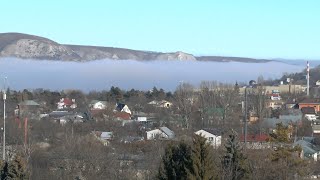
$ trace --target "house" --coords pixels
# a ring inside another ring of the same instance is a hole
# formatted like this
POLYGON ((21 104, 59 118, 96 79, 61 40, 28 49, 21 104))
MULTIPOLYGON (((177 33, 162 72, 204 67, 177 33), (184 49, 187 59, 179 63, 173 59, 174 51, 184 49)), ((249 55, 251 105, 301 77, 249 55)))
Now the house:
POLYGON ((313 107, 315 109, 316 113, 320 111, 320 98, 305 98, 305 99, 299 102, 298 104, 300 109, 306 107, 313 107))
POLYGON ((17 107, 18 108, 14 110, 14 112, 16 116, 25 115, 30 115, 36 113, 39 109, 40 105, 36 102, 32 100, 27 100, 20 102, 17 107))
POLYGON ((27 100, 23 101, 18 104, 20 109, 34 107, 36 108, 40 106, 40 104, 39 104, 33 100, 27 100))
POLYGON ((116 106, 115 110, 113 111, 118 112, 125 112, 131 115, 132 114, 131 111, 127 105, 122 103, 117 103, 116 106))
POLYGON ((320 86, 320 80, 317 80, 316 82, 316 86, 320 86))
POLYGON ((270 98, 272 101, 276 101, 281 100, 281 98, 280 94, 272 94, 271 93, 270 98))
POLYGON ((314 120, 316 121, 313 121, 311 125, 313 134, 320 134, 320 121, 318 120, 314 120))
MULTIPOLYGON (((271 147, 271 144, 269 142, 269 135, 264 133, 260 133, 262 134, 247 134, 246 139, 246 147, 249 149, 267 149, 271 147)), ((245 141, 245 136, 242 134, 240 137, 240 141, 244 143, 245 141)))
POLYGON ((60 118, 59 118, 58 122, 62 125, 66 124, 68 122, 77 123, 81 123, 85 121, 84 116, 80 114, 73 114, 71 115, 67 115, 60 118))
POLYGON ((147 122, 147 117, 137 117, 137 121, 140 122, 147 122))
POLYGON ((307 140, 303 139, 301 140, 299 140, 294 143, 293 146, 300 146, 302 148, 301 157, 304 159, 311 159, 315 161, 319 158, 320 152, 320 148, 312 144, 313 143, 307 140))
POLYGON ((283 101, 279 100, 272 100, 268 101, 266 106, 267 108, 276 109, 281 109, 283 107, 284 103, 283 101))
POLYGON ((147 104, 152 105, 153 105, 157 107, 165 108, 169 108, 172 107, 173 103, 170 102, 165 100, 158 101, 154 100, 155 101, 152 101, 147 104))
POLYGON ((218 131, 214 129, 202 129, 200 130, 195 132, 195 134, 203 137, 207 139, 207 142, 211 145, 215 147, 217 147, 221 146, 221 132, 218 131))
POLYGON ((299 108, 297 103, 295 99, 294 99, 290 101, 287 101, 285 104, 286 109, 298 109, 299 108))
POLYGON ((75 102, 75 99, 71 99, 71 100, 68 98, 61 98, 59 102, 57 104, 57 109, 61 110, 62 109, 69 109, 67 108, 75 109, 77 106, 75 102))
POLYGON ((57 120, 61 118, 62 117, 74 114, 73 112, 63 111, 52 111, 52 112, 48 114, 50 118, 56 119, 57 120))
POLYGON ((320 116, 317 116, 314 108, 312 107, 303 107, 302 109, 301 107, 301 112, 303 113, 305 118, 310 121, 314 121, 320 116))
MULTIPOLYGON (((269 136, 270 135, 266 134, 262 133, 264 134, 247 134, 246 141, 250 143, 254 143, 256 142, 263 143, 268 142, 269 138, 269 136)), ((245 136, 243 135, 240 136, 240 141, 243 142, 245 141, 245 136)))
POLYGON ((264 118, 264 119, 261 124, 261 128, 262 127, 269 129, 270 132, 276 129, 276 127, 278 123, 282 123, 284 126, 288 126, 291 132, 290 131, 290 135, 292 134, 293 130, 293 126, 296 125, 300 125, 302 120, 302 114, 300 113, 296 113, 298 114, 279 115, 279 118, 264 118))
POLYGON ((92 134, 105 146, 107 146, 113 138, 113 132, 107 132, 97 131, 93 131, 92 134))
POLYGON ((131 120, 131 114, 130 114, 126 112, 115 112, 114 114, 114 118, 117 120, 131 120))
POLYGON ((90 109, 93 110, 102 110, 107 108, 107 101, 92 100, 89 105, 90 109))
POLYGON ((160 127, 159 129, 155 129, 150 131, 146 131, 146 138, 147 140, 162 139, 173 139, 175 137, 175 133, 173 131, 166 127, 160 127))

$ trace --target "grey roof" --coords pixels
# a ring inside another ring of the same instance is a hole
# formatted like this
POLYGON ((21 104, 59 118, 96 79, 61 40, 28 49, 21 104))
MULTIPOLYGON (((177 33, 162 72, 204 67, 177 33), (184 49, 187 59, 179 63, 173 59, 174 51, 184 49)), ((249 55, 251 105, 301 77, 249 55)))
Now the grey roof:
POLYGON ((304 137, 301 139, 310 143, 312 143, 315 139, 315 137, 304 137))
POLYGON ((295 115, 291 114, 289 115, 281 115, 280 114, 279 119, 287 120, 295 122, 300 121, 302 118, 302 114, 295 115))
POLYGON ((27 100, 20 102, 19 105, 26 106, 38 106, 40 105, 36 102, 32 100, 27 100))
POLYGON ((54 111, 50 113, 49 112, 49 117, 58 118, 63 117, 69 115, 73 115, 74 113, 73 112, 63 111, 54 111))
POLYGON ((275 128, 276 126, 276 124, 281 123, 284 125, 294 124, 301 120, 302 117, 299 114, 298 116, 292 115, 282 115, 278 118, 280 119, 274 118, 265 118, 262 123, 262 126, 269 128, 275 128))
POLYGON ((221 136, 223 134, 221 129, 211 128, 203 128, 205 129, 201 129, 208 132, 216 136, 221 136))
POLYGON ((161 132, 162 131, 167 135, 168 135, 169 138, 174 138, 175 135, 174 132, 169 129, 170 128, 164 127, 160 127, 161 132))

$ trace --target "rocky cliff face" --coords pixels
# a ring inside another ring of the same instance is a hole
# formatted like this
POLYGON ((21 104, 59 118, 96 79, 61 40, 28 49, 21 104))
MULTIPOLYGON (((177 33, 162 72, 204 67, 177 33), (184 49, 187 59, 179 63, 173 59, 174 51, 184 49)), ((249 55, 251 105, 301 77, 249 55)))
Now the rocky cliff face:
POLYGON ((65 60, 66 61, 88 61, 102 59, 106 59, 123 60, 127 59, 136 60, 197 60, 193 55, 181 52, 171 53, 163 53, 144 51, 139 51, 121 48, 103 47, 88 46, 66 45, 60 44, 51 40, 44 38, 25 34, 15 33, 4 33, 0 35, 0 57, 13 57, 33 59, 65 60))
POLYGON ((81 57, 70 48, 69 47, 57 44, 50 43, 42 41, 30 39, 20 39, 15 42, 4 47, 5 48, 1 51, 0 55, 4 57, 17 57, 21 58, 40 59, 48 59, 69 60, 75 60, 80 58, 81 57))
POLYGON ((24 59, 54 60, 71 61, 87 61, 103 59, 124 60, 136 60, 140 61, 161 60, 165 60, 170 61, 174 60, 187 61, 210 61, 227 62, 231 61, 246 62, 266 62, 264 61, 246 58, 207 56, 203 57, 196 57, 191 54, 185 53, 180 51, 172 53, 165 53, 145 51, 141 51, 121 48, 89 46, 67 45, 60 44, 51 40, 42 37, 18 33, 0 33, 0 57, 16 57, 24 59))

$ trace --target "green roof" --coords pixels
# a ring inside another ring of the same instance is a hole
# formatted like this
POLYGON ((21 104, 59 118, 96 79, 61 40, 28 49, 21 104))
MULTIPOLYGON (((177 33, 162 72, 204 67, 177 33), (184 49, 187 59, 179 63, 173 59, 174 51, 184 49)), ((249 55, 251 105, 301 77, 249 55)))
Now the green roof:
POLYGON ((19 105, 28 106, 38 106, 40 105, 36 102, 32 100, 27 100, 20 102, 19 105))

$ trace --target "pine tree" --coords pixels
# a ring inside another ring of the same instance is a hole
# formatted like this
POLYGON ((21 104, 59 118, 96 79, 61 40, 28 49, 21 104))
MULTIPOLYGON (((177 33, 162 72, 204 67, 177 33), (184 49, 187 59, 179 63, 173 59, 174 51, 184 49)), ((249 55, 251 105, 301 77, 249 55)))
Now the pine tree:
POLYGON ((241 148, 239 144, 236 140, 237 136, 236 132, 232 130, 232 132, 229 136, 229 138, 225 146, 226 150, 226 154, 223 158, 222 163, 224 174, 223 174, 226 179, 230 179, 235 180, 245 179, 249 173, 249 168, 248 164, 247 159, 241 151, 241 148))
POLYGON ((187 144, 183 142, 181 142, 177 145, 169 145, 165 150, 165 154, 163 158, 162 159, 162 163, 160 166, 158 174, 157 179, 164 180, 182 180, 187 179, 187 174, 188 170, 192 167, 191 160, 191 147, 187 144))
POLYGON ((28 174, 26 170, 26 166, 21 157, 19 156, 15 156, 15 157, 12 161, 8 162, 4 162, 4 165, 2 166, 1 175, 1 179, 10 180, 24 180, 28 179, 28 174))
POLYGON ((197 135, 194 135, 193 141, 192 154, 191 158, 192 162, 192 167, 188 173, 188 179, 193 180, 210 180, 214 179, 215 175, 215 170, 211 149, 212 148, 209 143, 207 143, 205 138, 201 136, 197 135))
POLYGON ((275 132, 270 134, 270 140, 271 142, 284 143, 289 143, 290 141, 290 131, 289 127, 286 126, 281 123, 277 123, 279 124, 276 124, 276 127, 275 132))

